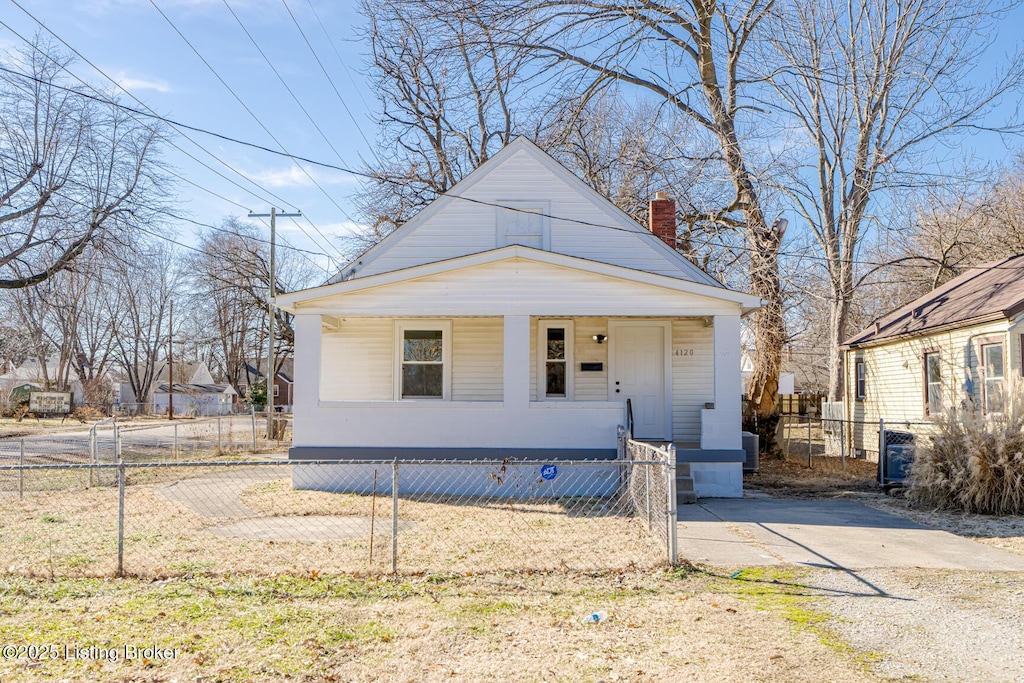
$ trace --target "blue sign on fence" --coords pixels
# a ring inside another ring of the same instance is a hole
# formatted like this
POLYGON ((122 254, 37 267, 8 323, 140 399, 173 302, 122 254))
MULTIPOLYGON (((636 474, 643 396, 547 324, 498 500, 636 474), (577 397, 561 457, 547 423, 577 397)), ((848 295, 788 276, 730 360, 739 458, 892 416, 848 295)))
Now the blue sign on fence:
POLYGON ((553 465, 545 465, 541 467, 541 477, 545 480, 551 481, 556 477, 558 473, 557 466, 553 465))

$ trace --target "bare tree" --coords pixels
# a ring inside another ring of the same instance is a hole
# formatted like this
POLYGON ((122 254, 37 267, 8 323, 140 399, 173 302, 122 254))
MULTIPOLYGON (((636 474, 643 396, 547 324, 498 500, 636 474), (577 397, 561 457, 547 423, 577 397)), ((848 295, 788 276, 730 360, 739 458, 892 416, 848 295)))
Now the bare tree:
MULTIPOLYGON (((194 312, 212 336, 205 340, 225 377, 239 393, 253 379, 246 376, 246 364, 253 361, 258 368, 265 357, 267 334, 267 301, 270 280, 269 247, 258 226, 232 218, 225 221, 219 229, 202 235, 200 251, 189 259, 190 268, 195 277, 193 303, 194 312)), ((311 284, 316 274, 311 263, 300 258, 296 252, 279 248, 276 257, 277 292, 283 293, 300 289, 311 284)), ((275 312, 277 371, 294 350, 293 315, 277 308, 275 312)))
POLYGON ((501 8, 487 21, 502 28, 505 42, 527 46, 537 61, 532 64, 539 73, 552 68, 589 74, 592 88, 604 83, 629 84, 703 128, 716 142, 717 163, 730 182, 731 196, 716 208, 693 219, 729 225, 743 231, 747 241, 749 289, 768 303, 754 315, 755 369, 749 396, 752 412, 763 418, 776 413, 781 348, 785 338, 778 259, 782 231, 767 220, 757 170, 752 167, 746 134, 756 110, 744 94, 755 73, 748 66, 750 41, 755 40, 774 0, 751 0, 736 3, 702 2, 667 3, 650 0, 627 3, 606 1, 522 0, 501 8))
POLYGON ((116 316, 117 324, 114 330, 115 355, 126 376, 136 402, 145 406, 157 379, 161 360, 166 357, 170 329, 169 310, 172 300, 183 293, 183 279, 179 264, 180 255, 167 243, 151 241, 140 245, 131 260, 117 260, 111 264, 111 286, 107 289, 106 306, 116 316))
POLYGON ((480 23, 472 6, 455 13, 434 13, 429 4, 404 0, 361 0, 360 8, 370 24, 366 32, 373 60, 369 73, 382 105, 379 153, 365 168, 373 177, 356 201, 371 227, 368 233, 357 236, 349 247, 354 252, 375 243, 482 163, 511 140, 518 126, 514 105, 523 83, 519 75, 525 58, 520 49, 497 45, 488 27, 480 23))
POLYGON ((775 5, 768 21, 771 28, 763 62, 774 69, 771 79, 776 97, 800 130, 790 149, 799 162, 796 172, 783 179, 783 187, 814 234, 824 258, 827 283, 829 390, 831 400, 840 400, 843 392, 842 343, 848 335, 857 280, 855 264, 860 244, 872 219, 869 210, 879 194, 894 202, 907 187, 941 183, 930 155, 936 145, 954 135, 986 126, 984 116, 1000 96, 1021 83, 1021 62, 1016 58, 1004 72, 991 79, 979 78, 979 66, 1001 8, 962 0, 799 0, 775 5))
POLYGON ((111 100, 104 102, 73 86, 64 74, 70 60, 45 41, 38 40, 31 48, 5 56, 0 73, 0 290, 33 286, 70 267, 73 262, 91 249, 123 247, 131 241, 131 228, 152 218, 161 181, 156 162, 157 130, 130 117, 111 100))

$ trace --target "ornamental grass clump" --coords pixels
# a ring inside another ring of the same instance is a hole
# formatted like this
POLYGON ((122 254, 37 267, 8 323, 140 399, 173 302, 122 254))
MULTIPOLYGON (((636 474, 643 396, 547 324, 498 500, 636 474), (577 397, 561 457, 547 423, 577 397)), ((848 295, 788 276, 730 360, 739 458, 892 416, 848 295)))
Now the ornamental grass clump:
POLYGON ((907 497, 917 506, 985 514, 1024 514, 1024 387, 1018 385, 1007 392, 1005 409, 1002 415, 982 415, 980 411, 971 409, 951 411, 937 422, 937 433, 920 446, 911 467, 907 497))

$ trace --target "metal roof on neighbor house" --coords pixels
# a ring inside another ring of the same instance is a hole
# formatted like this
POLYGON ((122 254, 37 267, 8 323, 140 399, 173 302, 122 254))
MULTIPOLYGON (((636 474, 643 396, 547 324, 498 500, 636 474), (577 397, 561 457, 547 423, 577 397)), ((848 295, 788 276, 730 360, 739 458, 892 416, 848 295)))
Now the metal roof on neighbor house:
POLYGON ((932 330, 1013 317, 1024 311, 1024 254, 976 267, 880 319, 872 326, 847 340, 844 345, 850 347, 863 346, 927 332, 932 330))

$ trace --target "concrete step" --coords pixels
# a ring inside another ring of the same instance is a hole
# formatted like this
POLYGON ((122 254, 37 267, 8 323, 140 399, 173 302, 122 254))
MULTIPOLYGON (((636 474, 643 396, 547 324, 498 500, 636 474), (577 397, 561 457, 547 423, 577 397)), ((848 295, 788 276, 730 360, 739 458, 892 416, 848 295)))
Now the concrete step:
POLYGON ((694 486, 694 482, 692 477, 676 477, 676 484, 677 492, 682 492, 687 491, 691 492, 695 490, 694 486))
POLYGON ((677 505, 685 505, 697 503, 697 496, 695 492, 691 491, 681 491, 677 490, 677 505))
POLYGON ((677 463, 676 468, 676 472, 677 478, 687 478, 691 477, 691 468, 690 463, 686 462, 681 463, 677 463))

